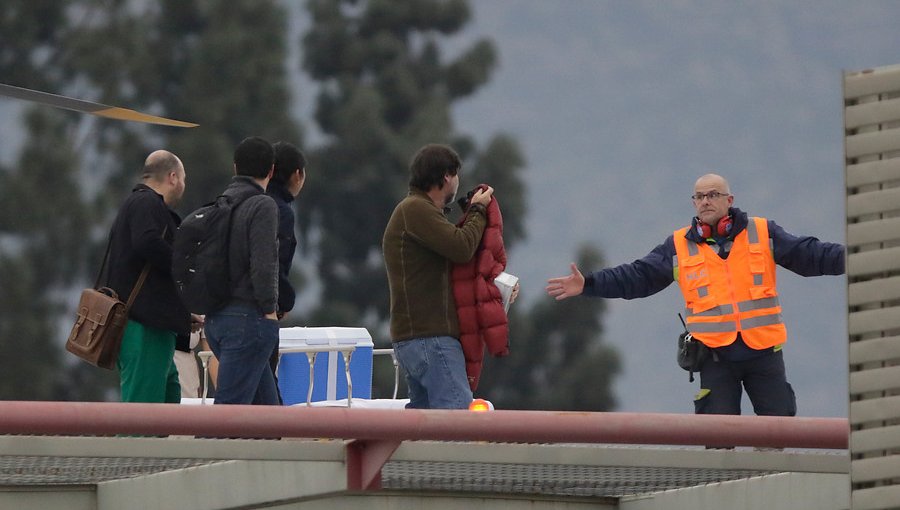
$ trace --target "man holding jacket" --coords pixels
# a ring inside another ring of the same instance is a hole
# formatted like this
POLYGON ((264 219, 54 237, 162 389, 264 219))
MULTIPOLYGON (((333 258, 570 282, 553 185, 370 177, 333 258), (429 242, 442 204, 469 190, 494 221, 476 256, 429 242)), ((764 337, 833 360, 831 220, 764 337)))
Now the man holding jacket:
POLYGON ((445 207, 452 203, 458 190, 461 162, 456 152, 446 145, 429 144, 419 149, 410 166, 409 194, 395 208, 384 232, 383 250, 390 291, 390 331, 397 360, 406 373, 409 388, 410 408, 466 409, 472 400, 460 338, 459 326, 450 277, 451 265, 469 262, 479 245, 486 225, 485 207, 490 201, 493 189, 489 187, 473 194, 468 216, 461 226, 454 225, 445 217, 445 207))
POLYGON ((701 388, 694 401, 696 414, 740 414, 741 384, 745 388, 757 415, 792 416, 796 414, 796 399, 792 388, 786 380, 782 348, 787 337, 776 286, 776 264, 803 276, 839 275, 845 272, 845 251, 842 245, 820 241, 813 237, 798 237, 788 233, 772 220, 752 217, 732 206, 734 198, 725 179, 716 174, 706 174, 696 181, 692 198, 697 213, 690 226, 678 229, 643 259, 583 276, 574 263, 569 275, 548 280, 547 292, 558 300, 581 294, 598 297, 631 299, 649 296, 677 281, 685 300, 686 327, 694 337, 712 350, 700 369, 701 388))

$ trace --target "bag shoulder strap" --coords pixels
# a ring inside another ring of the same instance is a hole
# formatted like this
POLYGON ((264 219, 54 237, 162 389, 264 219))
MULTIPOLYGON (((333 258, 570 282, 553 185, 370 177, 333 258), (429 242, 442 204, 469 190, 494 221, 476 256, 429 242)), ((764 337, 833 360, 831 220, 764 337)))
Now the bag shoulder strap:
POLYGON ((144 267, 126 303, 126 313, 130 310, 135 299, 138 293, 142 287, 148 275, 150 267, 148 262, 144 267))
POLYGON ((99 288, 101 279, 104 272, 110 251, 111 247, 112 233, 111 231, 110 233, 104 257, 94 285, 95 289, 99 288))
MULTIPOLYGON (((126 312, 131 308, 137 295, 143 286, 149 273, 150 268, 150 264, 148 261, 145 265, 135 285, 132 290, 126 303, 126 312)), ((110 232, 110 237, 107 246, 103 261, 96 281, 95 282, 94 288, 99 288, 99 283, 107 262, 111 247, 111 243, 112 237, 110 232)), ((164 227, 162 235, 163 238, 168 230, 168 225, 164 227)))

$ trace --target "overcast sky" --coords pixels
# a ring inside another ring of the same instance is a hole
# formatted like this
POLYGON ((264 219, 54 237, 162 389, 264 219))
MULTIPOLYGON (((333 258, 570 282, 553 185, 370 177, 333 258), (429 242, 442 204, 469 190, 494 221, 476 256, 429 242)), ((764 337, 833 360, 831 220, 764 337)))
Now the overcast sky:
MULTIPOLYGON (((522 276, 526 299, 544 299, 545 278, 563 274, 581 243, 593 243, 602 249, 610 266, 640 258, 690 219, 694 211, 689 198, 695 178, 712 171, 729 178, 737 206, 754 215, 770 217, 790 232, 836 242, 845 242, 841 81, 843 72, 900 63, 900 3, 891 1, 725 2, 482 0, 474 2, 475 21, 465 37, 490 36, 500 51, 501 67, 488 86, 456 109, 457 129, 484 137, 500 131, 516 135, 527 155, 529 194, 528 240, 510 253, 508 270, 522 276)), ((790 338, 785 348, 789 380, 795 387, 801 416, 847 416, 846 277, 803 278, 779 268, 779 286, 790 338)), ((674 362, 674 343, 680 327, 676 314, 684 305, 676 285, 653 297, 636 301, 610 300, 604 337, 623 354, 625 372, 616 385, 621 411, 692 412, 691 398, 698 388, 674 362)))

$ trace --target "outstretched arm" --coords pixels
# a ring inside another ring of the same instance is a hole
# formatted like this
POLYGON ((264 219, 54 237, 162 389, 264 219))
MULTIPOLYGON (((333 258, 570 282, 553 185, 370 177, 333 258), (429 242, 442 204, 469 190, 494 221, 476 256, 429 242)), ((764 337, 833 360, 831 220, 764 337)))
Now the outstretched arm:
POLYGON ((845 273, 845 247, 839 244, 821 241, 814 237, 808 236, 795 236, 787 232, 773 221, 769 219, 768 226, 774 249, 773 256, 777 264, 801 276, 839 275, 845 273))
POLYGON ((671 236, 664 243, 659 245, 645 257, 628 264, 624 264, 583 275, 574 263, 571 266, 571 274, 561 277, 548 279, 547 293, 559 300, 583 294, 596 297, 634 299, 650 296, 664 289, 674 281, 672 260, 675 254, 674 243, 671 236))

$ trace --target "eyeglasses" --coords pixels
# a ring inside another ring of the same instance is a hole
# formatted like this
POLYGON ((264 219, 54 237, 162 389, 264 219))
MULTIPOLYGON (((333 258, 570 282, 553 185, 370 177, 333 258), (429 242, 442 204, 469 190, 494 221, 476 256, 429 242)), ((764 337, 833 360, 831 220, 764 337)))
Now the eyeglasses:
POLYGON ((696 193, 691 196, 692 200, 696 202, 702 202, 704 198, 708 198, 711 202, 721 197, 728 197, 731 195, 727 193, 721 193, 717 191, 713 191, 706 193, 696 193))

